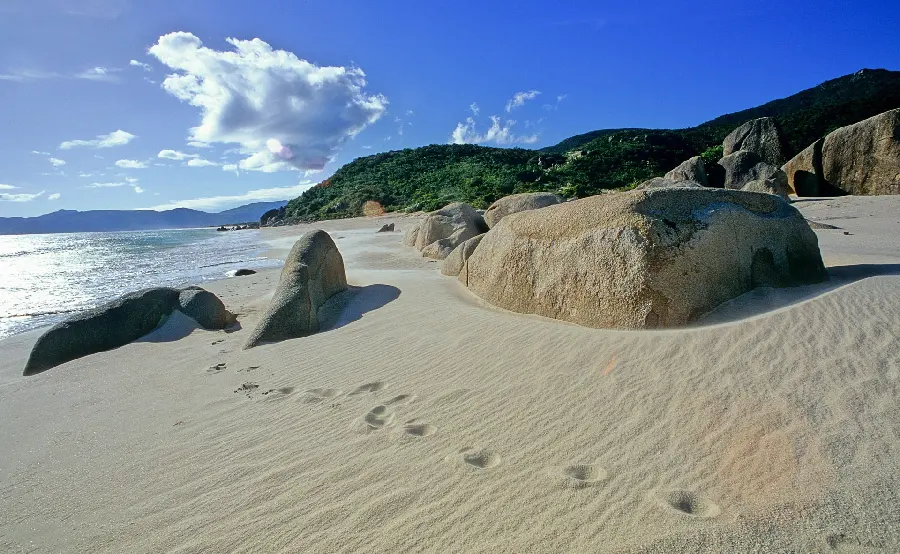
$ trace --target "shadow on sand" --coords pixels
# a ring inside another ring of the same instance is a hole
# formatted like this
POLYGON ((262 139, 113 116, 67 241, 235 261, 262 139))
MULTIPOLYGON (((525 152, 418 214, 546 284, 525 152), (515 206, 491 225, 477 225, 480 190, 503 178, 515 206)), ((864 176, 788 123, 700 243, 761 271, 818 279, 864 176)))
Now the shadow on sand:
POLYGON ((382 284, 375 284, 361 287, 350 286, 347 291, 336 295, 327 301, 320 309, 318 314, 320 323, 320 333, 332 331, 359 320, 367 313, 378 309, 397 299, 401 293, 400 289, 393 286, 382 284))
POLYGON ((781 288, 760 287, 722 304, 712 310, 690 327, 692 328, 729 323, 748 318, 762 315, 810 300, 863 279, 878 276, 900 275, 900 264, 853 264, 855 265, 834 266, 827 268, 830 277, 828 281, 815 285, 781 288))
MULTIPOLYGON (((174 310, 164 323, 160 327, 133 342, 159 343, 174 342, 189 336, 192 332, 199 329, 204 330, 195 320, 178 310, 174 310)), ((240 322, 236 321, 228 327, 223 330, 227 333, 231 333, 241 329, 240 322)), ((210 329, 213 332, 217 331, 210 329)))

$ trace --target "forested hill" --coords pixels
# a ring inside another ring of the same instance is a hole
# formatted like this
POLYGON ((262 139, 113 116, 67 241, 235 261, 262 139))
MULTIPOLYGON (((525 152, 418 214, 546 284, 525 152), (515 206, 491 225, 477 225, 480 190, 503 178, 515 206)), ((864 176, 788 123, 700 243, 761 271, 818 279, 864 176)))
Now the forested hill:
POLYGON ((571 137, 553 146, 539 150, 493 148, 470 145, 435 145, 384 153, 357 159, 336 171, 334 175, 290 202, 284 216, 289 219, 310 220, 358 216, 367 200, 378 202, 387 210, 433 210, 454 201, 463 201, 482 209, 499 197, 518 192, 553 191, 569 197, 593 195, 603 189, 625 188, 666 172, 691 156, 700 155, 712 163, 721 156, 720 145, 726 135, 745 121, 764 116, 774 117, 781 127, 792 156, 832 130, 900 106, 900 71, 866 70, 832 80, 786 98, 772 101, 761 106, 722 116, 692 128, 672 130, 628 129, 600 130, 571 137))

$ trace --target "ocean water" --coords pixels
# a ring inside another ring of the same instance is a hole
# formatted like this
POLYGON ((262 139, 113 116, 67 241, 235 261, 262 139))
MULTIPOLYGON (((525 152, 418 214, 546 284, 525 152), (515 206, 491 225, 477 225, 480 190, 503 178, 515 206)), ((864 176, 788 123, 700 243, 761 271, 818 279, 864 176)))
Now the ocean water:
POLYGON ((267 246, 261 242, 259 231, 217 232, 211 229, 187 229, 154 231, 0 236, 0 338, 60 321, 69 314, 95 306, 124 293, 151 286, 178 286, 226 277, 228 272, 240 268, 258 269, 281 266, 281 261, 262 257, 267 246))

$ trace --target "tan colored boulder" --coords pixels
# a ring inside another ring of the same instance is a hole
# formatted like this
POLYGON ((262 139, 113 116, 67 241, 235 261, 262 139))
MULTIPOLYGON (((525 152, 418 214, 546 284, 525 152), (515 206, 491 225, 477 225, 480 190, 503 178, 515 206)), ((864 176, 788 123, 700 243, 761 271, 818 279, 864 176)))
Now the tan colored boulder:
POLYGON ((790 203, 788 188, 785 181, 776 179, 762 179, 751 181, 744 186, 739 190, 746 192, 754 192, 775 195, 790 203))
POLYGON ((778 188, 787 188, 787 176, 781 169, 764 161, 755 153, 742 150, 721 158, 717 164, 725 168, 725 176, 724 189, 739 190, 752 181, 763 180, 772 180, 777 182, 778 188))
POLYGON ((835 130, 823 140, 821 156, 823 181, 845 193, 856 195, 871 195, 900 194, 900 107, 857 123, 835 130))
POLYGON ((593 327, 636 329, 687 325, 722 303, 760 286, 786 286, 820 282, 827 278, 815 234, 796 209, 771 195, 716 189, 665 188, 590 197, 537 211, 510 215, 484 237, 467 261, 467 287, 495 306, 523 313, 531 313, 593 327))
POLYGON ((325 231, 317 230, 305 234, 295 243, 286 260, 274 296, 261 320, 247 341, 245 348, 251 348, 263 342, 274 342, 309 335, 319 330, 318 310, 328 299, 348 288, 343 260, 333 240, 325 231))
POLYGON ((422 252, 424 256, 436 259, 443 259, 455 248, 460 244, 471 238, 488 230, 485 221, 471 206, 461 203, 453 203, 439 210, 429 213, 422 219, 416 234, 415 247, 422 252))
POLYGON ((634 190, 650 190, 654 189, 678 187, 683 188, 705 188, 701 184, 694 181, 686 180, 678 180, 667 177, 655 177, 643 182, 637 186, 634 190))
POLYGON ((492 228, 504 217, 511 214, 529 210, 533 210, 561 203, 565 200, 556 194, 545 192, 538 192, 536 193, 525 193, 512 195, 504 197, 496 201, 485 211, 484 219, 488 227, 492 228))
POLYGON ((708 182, 703 159, 699 156, 695 156, 678 165, 679 166, 665 174, 665 178, 674 181, 685 181, 698 183, 703 186, 707 186, 708 182))
POLYGON ((459 276, 464 267, 466 262, 485 236, 485 234, 481 234, 466 241, 453 250, 443 261, 441 269, 441 274, 449 276, 459 276))
POLYGON ((407 228, 404 234, 403 242, 405 246, 415 247, 416 245, 420 223, 417 223, 407 228))
POLYGON ((821 157, 823 140, 819 139, 798 154, 781 167, 787 178, 787 184, 790 192, 802 196, 818 196, 820 192, 820 183, 822 171, 822 164, 821 157))
POLYGON ((723 143, 723 155, 727 156, 741 150, 753 152, 758 155, 763 161, 776 167, 782 165, 785 161, 785 146, 780 130, 774 119, 768 117, 764 117, 744 123, 727 136, 723 143))

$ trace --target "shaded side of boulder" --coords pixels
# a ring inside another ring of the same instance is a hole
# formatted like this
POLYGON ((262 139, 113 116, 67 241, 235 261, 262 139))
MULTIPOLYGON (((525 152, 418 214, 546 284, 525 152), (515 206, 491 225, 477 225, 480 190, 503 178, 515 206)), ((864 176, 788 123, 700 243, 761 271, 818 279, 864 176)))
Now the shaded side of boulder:
POLYGON ((485 234, 481 234, 466 241, 458 246, 444 259, 441 269, 441 274, 449 276, 459 276, 464 267, 467 260, 479 245, 485 234))
POLYGON ((423 255, 437 259, 442 259, 461 243, 488 230, 485 220, 471 206, 461 203, 454 203, 426 215, 419 225, 415 245, 418 250, 422 251, 423 255), (433 248, 425 248, 439 241, 433 248))
POLYGON ((501 198, 490 205, 483 215, 488 228, 492 228, 504 217, 511 214, 529 210, 539 209, 545 207, 558 204, 563 202, 562 198, 556 194, 545 192, 538 192, 534 193, 525 193, 512 195, 501 198))
POLYGON ((725 168, 726 175, 724 185, 726 189, 739 190, 752 181, 765 180, 772 180, 778 183, 779 188, 783 187, 787 188, 787 176, 781 169, 761 160, 758 155, 752 152, 742 150, 726 156, 719 160, 718 164, 725 168))
POLYGON ((740 190, 747 192, 754 192, 775 195, 790 203, 788 188, 783 180, 768 178, 770 179, 764 179, 751 181, 743 186, 740 190))
POLYGON ((678 165, 679 166, 665 174, 665 178, 674 181, 683 181, 694 182, 704 186, 708 185, 705 165, 701 156, 695 156, 678 165))
POLYGON ((855 124, 840 128, 827 135, 822 144, 822 178, 825 183, 848 194, 859 195, 873 195, 900 194, 900 108, 874 116, 855 124))
POLYGON ((746 122, 733 131, 723 141, 723 155, 727 156, 735 152, 743 150, 755 153, 766 163, 776 166, 780 166, 786 161, 786 149, 784 140, 780 130, 775 120, 769 117, 765 117, 746 122))
POLYGON ((822 149, 823 139, 819 139, 798 154, 782 166, 782 170, 785 172, 789 189, 799 196, 817 196, 821 195, 822 155, 822 149))
POLYGON ((407 228, 404 234, 403 242, 405 246, 413 247, 417 246, 416 245, 420 224, 421 223, 417 223, 407 228))
POLYGON ((376 232, 381 233, 388 232, 392 232, 395 230, 394 223, 388 223, 390 224, 385 224, 376 232))
POLYGON ((305 234, 295 243, 286 259, 274 296, 261 320, 248 339, 245 348, 251 348, 263 342, 273 342, 312 334, 319 330, 318 310, 331 296, 348 289, 343 259, 333 240, 325 231, 317 230, 305 234))
POLYGON ((650 190, 654 189, 678 187, 683 188, 705 188, 700 183, 688 180, 673 179, 668 177, 655 177, 643 182, 637 186, 634 190, 650 190))
POLYGON ((111 302, 76 315, 50 328, 37 341, 32 349, 24 370, 24 375, 34 375, 69 361, 95 353, 110 350, 130 343, 151 332, 164 322, 179 304, 179 290, 171 288, 151 288, 127 294, 111 302))
POLYGON ((200 326, 206 329, 224 329, 236 321, 235 316, 229 312, 221 300, 214 294, 199 287, 188 287, 180 291, 178 301, 178 308, 181 312, 195 320, 200 326))
POLYGON ((634 329, 678 326, 691 323, 720 304, 759 286, 786 286, 820 282, 827 278, 815 234, 795 207, 771 195, 716 189, 665 188, 591 197, 541 210, 512 215, 486 235, 468 260, 467 287, 490 303, 513 311, 536 314, 593 327, 634 329))

